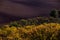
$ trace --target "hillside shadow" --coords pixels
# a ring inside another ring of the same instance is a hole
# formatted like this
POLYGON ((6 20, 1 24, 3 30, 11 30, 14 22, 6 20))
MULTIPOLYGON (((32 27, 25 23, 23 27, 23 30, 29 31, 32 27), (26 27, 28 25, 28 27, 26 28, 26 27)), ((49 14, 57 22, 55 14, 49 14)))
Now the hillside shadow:
POLYGON ((13 21, 20 20, 21 18, 20 17, 16 17, 11 15, 6 14, 8 13, 0 12, 0 24, 5 23, 7 23, 13 21))

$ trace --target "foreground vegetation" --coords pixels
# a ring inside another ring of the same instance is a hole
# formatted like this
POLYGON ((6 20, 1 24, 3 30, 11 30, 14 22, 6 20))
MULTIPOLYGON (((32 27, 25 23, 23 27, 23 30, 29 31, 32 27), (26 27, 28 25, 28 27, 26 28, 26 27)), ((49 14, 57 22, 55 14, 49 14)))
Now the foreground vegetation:
POLYGON ((14 21, 9 23, 10 24, 5 25, 1 25, 0 28, 0 40, 59 40, 60 38, 59 34, 60 36, 60 18, 48 17, 47 18, 43 17, 36 17, 34 18, 30 19, 32 18, 26 19, 22 19, 18 21, 14 21))
POLYGON ((60 24, 58 23, 42 23, 44 24, 36 25, 30 25, 22 27, 18 27, 7 25, 3 25, 5 26, 0 27, 0 40, 59 40, 60 38, 60 24))

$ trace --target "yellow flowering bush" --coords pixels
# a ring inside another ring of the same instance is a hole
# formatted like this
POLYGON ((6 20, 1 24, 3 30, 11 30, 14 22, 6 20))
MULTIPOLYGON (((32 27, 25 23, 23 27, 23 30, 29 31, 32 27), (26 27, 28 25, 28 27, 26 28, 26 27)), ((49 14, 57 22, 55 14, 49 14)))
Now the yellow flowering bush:
POLYGON ((9 27, 9 25, 2 26, 0 29, 0 40, 59 40, 60 38, 59 34, 60 36, 60 24, 58 23, 44 23, 36 26, 34 25, 29 26, 31 25, 23 27, 13 27, 15 26, 9 27))

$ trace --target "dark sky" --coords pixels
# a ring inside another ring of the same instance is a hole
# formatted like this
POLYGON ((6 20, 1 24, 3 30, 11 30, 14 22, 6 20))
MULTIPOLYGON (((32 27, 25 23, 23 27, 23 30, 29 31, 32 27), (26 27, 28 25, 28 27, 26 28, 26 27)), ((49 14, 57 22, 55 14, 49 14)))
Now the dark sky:
POLYGON ((10 15, 18 16, 23 17, 29 17, 34 16, 41 15, 45 16, 44 15, 46 16, 46 14, 49 15, 49 11, 53 9, 58 9, 59 11, 60 7, 60 2, 59 4, 60 1, 58 0, 2 0, 0 10, 0 12, 4 12, 10 15))
POLYGON ((52 9, 57 9, 57 10, 60 10, 60 0, 0 0, 0 14, 1 16, 6 17, 8 18, 8 15, 10 17, 12 15, 12 16, 18 17, 18 16, 22 18, 34 17, 34 16, 49 16, 49 14, 52 9), (10 16, 9 15, 10 15, 10 16))

